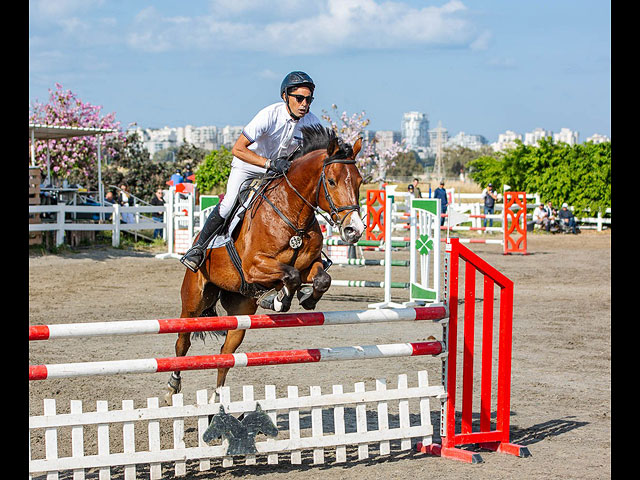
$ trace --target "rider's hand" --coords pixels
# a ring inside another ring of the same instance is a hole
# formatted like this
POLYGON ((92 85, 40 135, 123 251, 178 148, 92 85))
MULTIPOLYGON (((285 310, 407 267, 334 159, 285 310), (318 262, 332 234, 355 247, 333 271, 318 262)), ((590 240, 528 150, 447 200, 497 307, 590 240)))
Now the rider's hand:
POLYGON ((277 158, 269 162, 268 170, 274 172, 278 174, 286 174, 290 166, 290 162, 285 158, 277 158))

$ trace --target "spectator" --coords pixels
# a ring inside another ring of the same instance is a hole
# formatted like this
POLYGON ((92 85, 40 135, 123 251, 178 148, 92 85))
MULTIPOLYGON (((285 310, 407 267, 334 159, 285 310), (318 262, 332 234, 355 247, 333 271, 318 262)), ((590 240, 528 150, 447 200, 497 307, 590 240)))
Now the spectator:
MULTIPOLYGON (((493 215, 495 208, 495 202, 497 199, 497 193, 493 189, 492 183, 488 183, 487 187, 482 191, 483 200, 484 204, 484 215, 493 215)), ((487 220, 485 217, 483 220, 483 227, 487 227, 487 220)), ((489 219, 489 226, 492 227, 493 225, 493 219, 489 219)))
MULTIPOLYGON (((448 200, 446 191, 444 187, 445 183, 444 180, 442 180, 439 187, 434 190, 433 198, 439 198, 441 201, 441 214, 446 213, 447 209, 448 200)), ((441 226, 443 226, 445 221, 445 217, 441 216, 441 226)))
POLYGON ((549 219, 546 209, 545 211, 544 203, 541 202, 534 210, 533 213, 532 218, 534 225, 538 225, 543 228, 547 231, 549 231, 549 219))
POLYGON ((182 174, 181 169, 177 168, 175 173, 170 177, 170 179, 173 183, 174 186, 180 183, 184 183, 184 178, 182 174))
POLYGON ((191 178, 188 178, 195 174, 191 171, 191 165, 189 164, 187 164, 185 168, 185 171, 183 175, 183 182, 186 183, 193 183, 193 180, 189 179, 191 178))
MULTIPOLYGON (((133 206, 134 204, 133 196, 129 193, 128 188, 126 184, 122 184, 120 187, 120 192, 118 198, 118 203, 122 206, 126 207, 133 206)), ((135 219, 133 213, 128 212, 126 213, 122 213, 122 219, 124 223, 135 223, 135 219)))
POLYGON ((547 231, 550 231, 556 226, 557 222, 557 211, 553 206, 551 201, 548 201, 545 210, 547 213, 547 217, 549 221, 547 231))
POLYGON ((412 184, 412 185, 414 188, 414 194, 416 197, 417 198, 422 198, 421 190, 420 189, 418 185, 419 181, 419 179, 418 178, 414 178, 412 184))
MULTIPOLYGON (((164 206, 165 202, 163 197, 164 193, 162 189, 158 188, 155 193, 150 203, 153 206, 164 206)), ((154 212, 152 215, 153 220, 159 222, 163 222, 163 214, 160 212, 154 212)), ((155 229, 154 231, 153 238, 155 239, 162 235, 162 229, 155 229)))
MULTIPOLYGON (((117 200, 114 196, 113 191, 110 190, 106 192, 104 200, 104 205, 106 206, 110 206, 116 203, 118 201, 117 200)), ((105 213, 104 216, 105 220, 110 220, 112 214, 110 213, 105 213)))
POLYGON ((120 187, 120 192, 118 198, 118 203, 122 206, 133 206, 133 198, 128 190, 128 188, 126 184, 122 184, 120 187))
POLYGON ((575 218, 572 212, 568 208, 568 204, 563 202, 561 210, 558 213, 558 219, 562 227, 563 231, 565 231, 570 228, 573 234, 577 234, 577 230, 576 225, 575 218))

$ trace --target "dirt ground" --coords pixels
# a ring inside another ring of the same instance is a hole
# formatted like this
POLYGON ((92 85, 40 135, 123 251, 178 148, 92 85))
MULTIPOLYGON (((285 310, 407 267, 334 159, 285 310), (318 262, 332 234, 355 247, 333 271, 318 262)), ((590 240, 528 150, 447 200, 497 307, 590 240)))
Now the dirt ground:
MULTIPOLYGON (((293 466, 284 461, 275 467, 259 457, 257 467, 235 466, 225 470, 217 460, 209 472, 199 472, 197 463, 187 463, 187 479, 216 478, 305 479, 368 479, 407 478, 427 474, 459 479, 602 479, 611 477, 611 233, 584 232, 579 235, 529 234, 527 255, 502 256, 500 246, 475 244, 470 248, 515 282, 511 411, 511 441, 529 448, 532 456, 524 459, 483 450, 483 463, 473 464, 395 449, 390 456, 373 455, 367 460, 334 465, 328 448, 325 465, 313 466, 309 455, 303 456, 303 466, 293 466)), ((179 317, 180 309, 180 287, 185 268, 176 260, 158 260, 152 252, 84 248, 58 255, 31 255, 29 259, 29 325, 179 317)), ((397 374, 408 373, 410 385, 415 384, 414 371, 427 368, 432 383, 439 378, 440 363, 424 357, 269 367, 239 368, 230 372, 228 381, 233 397, 242 395, 242 385, 254 385, 257 399, 264 384, 276 384, 279 395, 289 385, 299 385, 301 394, 311 385, 322 385, 323 393, 339 382, 352 392, 354 382, 365 381, 369 389, 376 378, 385 377, 394 385, 397 374)), ((109 409, 120 409, 122 399, 133 399, 136 408, 145 406, 147 397, 163 396, 168 373, 92 377, 38 381, 29 383, 29 415, 42 415, 43 398, 55 398, 59 412, 68 412, 70 399, 82 399, 85 410, 95 410, 95 400, 108 400, 109 409)), ((418 324, 391 324, 249 331, 240 350, 249 351, 419 341, 441 332, 440 327, 426 322, 418 324)), ((33 342, 29 345, 29 364, 162 357, 174 356, 175 335, 128 336, 33 342)), ((382 299, 382 290, 332 287, 317 308, 324 311, 362 309, 382 299)), ((197 371, 182 373, 185 404, 195 402, 195 391, 215 385, 215 372, 197 371)), ((334 267, 330 272, 335 279, 382 279, 383 267, 334 267)), ((220 342, 211 339, 191 345, 190 355, 218 353, 220 342)), ((438 405, 431 404, 435 442, 439 436, 438 405)), ((85 433, 87 455, 95 445, 95 437, 88 428, 85 433)), ((42 450, 42 437, 32 436, 33 458, 42 450)), ((395 268, 394 281, 408 281, 406 270, 395 268)), ((394 289, 393 300, 407 300, 406 291, 394 289)), ((173 466, 163 465, 163 475, 172 479, 173 466)), ((114 432, 111 447, 117 450, 119 440, 114 432)), ((367 252, 367 258, 383 258, 381 253, 367 252)), ((120 478, 121 470, 113 469, 114 478, 120 478)), ((87 478, 97 478, 97 471, 90 471, 87 478)), ((301 311, 295 301, 292 311, 301 311)))

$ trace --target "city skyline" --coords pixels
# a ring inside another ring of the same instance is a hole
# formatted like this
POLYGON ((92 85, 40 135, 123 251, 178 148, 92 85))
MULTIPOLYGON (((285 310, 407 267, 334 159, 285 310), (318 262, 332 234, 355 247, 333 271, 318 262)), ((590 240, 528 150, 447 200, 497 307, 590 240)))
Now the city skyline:
MULTIPOLYGON (((490 147, 495 151, 502 151, 515 145, 514 140, 520 140, 525 145, 536 145, 542 138, 550 138, 554 143, 561 142, 573 145, 590 141, 597 143, 611 141, 607 135, 596 134, 580 139, 580 132, 564 127, 555 132, 538 127, 523 134, 509 130, 499 134, 496 142, 489 142, 483 135, 468 133, 461 131, 451 135, 449 131, 440 121, 437 126, 430 129, 426 114, 415 112, 405 112, 403 119, 410 125, 402 125, 400 130, 362 130, 365 140, 375 138, 379 148, 387 149, 395 142, 403 142, 408 149, 416 152, 423 161, 436 154, 438 137, 442 148, 461 147, 478 150, 484 146, 490 147), (423 130, 420 136, 415 133, 419 130, 423 130)), ((188 125, 173 127, 150 128, 134 125, 129 130, 138 133, 144 145, 152 156, 159 151, 177 147, 183 143, 190 143, 200 148, 211 150, 224 146, 230 148, 242 132, 243 126, 188 125)))
POLYGON ((57 82, 76 93, 83 101, 102 106, 105 113, 115 112, 124 129, 132 122, 152 129, 170 125, 244 125, 263 107, 278 100, 279 85, 286 72, 301 69, 312 75, 317 85, 312 109, 318 116, 335 104, 349 114, 364 112, 373 130, 397 130, 404 111, 426 111, 433 125, 440 121, 454 131, 473 132, 492 142, 506 130, 525 132, 540 128, 558 132, 563 126, 578 131, 584 139, 596 133, 611 137, 611 47, 610 2, 597 1, 541 1, 527 7, 505 0, 489 0, 479 3, 455 0, 434 2, 354 0, 298 1, 196 1, 183 5, 167 1, 133 3, 67 0, 55 2, 29 1, 29 101, 45 102, 57 82))

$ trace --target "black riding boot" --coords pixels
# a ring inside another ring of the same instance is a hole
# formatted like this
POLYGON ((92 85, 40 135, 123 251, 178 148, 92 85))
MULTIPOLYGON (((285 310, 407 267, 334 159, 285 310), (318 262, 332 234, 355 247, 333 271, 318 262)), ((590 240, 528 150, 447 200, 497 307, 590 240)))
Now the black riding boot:
POLYGON ((190 248, 180 260, 184 265, 195 273, 200 268, 206 257, 206 248, 208 244, 223 224, 225 220, 219 213, 219 205, 217 205, 208 217, 198 237, 191 248, 190 248))

